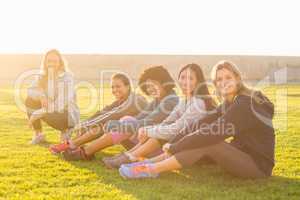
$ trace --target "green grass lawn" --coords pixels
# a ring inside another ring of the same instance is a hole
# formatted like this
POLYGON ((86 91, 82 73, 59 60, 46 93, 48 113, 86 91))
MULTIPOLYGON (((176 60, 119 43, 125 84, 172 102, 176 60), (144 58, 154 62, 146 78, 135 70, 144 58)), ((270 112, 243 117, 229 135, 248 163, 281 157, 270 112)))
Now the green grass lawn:
MULTIPOLYGON (((275 101, 277 111, 274 121, 276 128, 276 164, 272 177, 265 180, 240 180, 231 176, 218 167, 213 165, 197 166, 179 171, 162 174, 160 178, 151 180, 123 180, 118 174, 118 170, 107 170, 100 161, 102 156, 115 154, 122 151, 122 147, 114 147, 98 153, 95 161, 66 162, 61 157, 50 154, 46 145, 34 146, 28 144, 33 133, 27 126, 25 114, 18 110, 14 102, 13 90, 9 88, 0 89, 0 199, 118 199, 147 199, 151 200, 158 199, 235 199, 239 200, 250 199, 261 199, 272 200, 279 199, 300 200, 300 194, 300 86, 282 86, 280 87, 271 87, 264 89, 269 97, 275 101), (284 110, 284 100, 277 94, 288 89, 288 115, 284 110)), ((57 132, 45 126, 45 131, 49 143, 57 143, 59 139, 57 132)), ((83 91, 79 102, 81 107, 87 104, 86 96, 83 91)), ((106 99, 107 104, 111 99, 106 99)), ((88 114, 81 116, 85 118, 88 114)))

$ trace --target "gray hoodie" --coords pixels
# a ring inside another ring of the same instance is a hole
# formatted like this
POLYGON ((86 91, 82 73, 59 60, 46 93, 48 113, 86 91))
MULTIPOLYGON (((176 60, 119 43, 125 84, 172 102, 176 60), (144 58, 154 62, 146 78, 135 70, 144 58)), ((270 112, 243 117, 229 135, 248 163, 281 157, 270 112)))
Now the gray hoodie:
POLYGON ((41 75, 37 76, 35 80, 32 82, 31 87, 29 87, 27 91, 27 95, 31 98, 38 99, 43 96, 48 97, 48 103, 50 106, 47 111, 44 107, 32 113, 40 117, 50 112, 61 112, 68 111, 68 121, 70 126, 72 127, 79 123, 80 118, 80 114, 79 109, 77 105, 76 94, 74 86, 74 79, 72 73, 68 72, 64 72, 58 76, 57 82, 56 86, 52 92, 45 91, 40 88, 38 84, 41 77, 41 75))
POLYGON ((206 116, 207 113, 206 110, 205 102, 200 98, 192 97, 190 100, 182 99, 167 118, 161 123, 157 125, 145 127, 148 136, 153 138, 162 139, 168 141, 174 137, 176 135, 180 133, 180 131, 186 127, 188 127, 192 124, 196 122, 206 116))

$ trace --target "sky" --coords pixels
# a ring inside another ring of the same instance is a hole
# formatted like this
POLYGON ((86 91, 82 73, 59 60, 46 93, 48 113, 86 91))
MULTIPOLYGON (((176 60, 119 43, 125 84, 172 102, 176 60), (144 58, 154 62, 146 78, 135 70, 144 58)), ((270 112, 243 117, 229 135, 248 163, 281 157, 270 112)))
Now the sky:
POLYGON ((193 1, 189 0, 182 1, 170 0, 137 0, 119 1, 115 0, 103 1, 79 0, 75 1, 67 0, 5 0, 0 2, 0 53, 42 53, 51 48, 56 48, 65 53, 120 54, 208 54, 269 55, 300 56, 300 22, 299 1, 279 0, 268 1, 264 0, 232 0, 220 1, 215 0, 203 1, 197 0, 193 1))

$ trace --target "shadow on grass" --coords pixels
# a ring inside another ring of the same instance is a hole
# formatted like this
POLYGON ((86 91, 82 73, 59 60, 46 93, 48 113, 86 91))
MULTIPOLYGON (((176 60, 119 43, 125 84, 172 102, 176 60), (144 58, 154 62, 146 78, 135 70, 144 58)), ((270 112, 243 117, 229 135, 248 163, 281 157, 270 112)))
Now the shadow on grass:
POLYGON ((99 180, 105 184, 111 185, 128 194, 130 194, 138 199, 171 199, 196 199, 200 196, 204 198, 214 197, 222 199, 229 191, 231 195, 237 195, 244 198, 251 196, 256 197, 260 196, 268 199, 272 199, 272 197, 284 198, 300 196, 300 192, 298 188, 300 187, 300 179, 291 178, 278 176, 274 176, 266 179, 254 180, 244 180, 231 176, 215 165, 197 165, 191 168, 173 172, 163 173, 158 179, 130 180, 125 180, 119 175, 118 170, 107 169, 101 161, 104 156, 112 156, 110 154, 100 152, 97 156, 95 161, 77 161, 71 162, 75 167, 87 169, 96 174, 99 178, 99 180))

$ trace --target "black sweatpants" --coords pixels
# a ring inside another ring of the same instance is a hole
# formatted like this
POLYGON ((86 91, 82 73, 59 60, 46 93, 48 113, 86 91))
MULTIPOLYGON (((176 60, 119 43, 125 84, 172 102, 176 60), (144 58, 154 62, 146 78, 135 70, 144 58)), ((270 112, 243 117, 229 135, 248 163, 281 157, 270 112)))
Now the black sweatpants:
MULTIPOLYGON (((33 127, 35 131, 41 131, 42 129, 41 120, 42 120, 48 124, 50 126, 55 129, 60 131, 64 131, 71 127, 68 126, 68 112, 66 111, 62 112, 56 112, 44 114, 46 115, 40 119, 33 122, 33 127)), ((41 108, 41 103, 39 100, 35 100, 29 97, 28 97, 25 102, 26 107, 27 109, 27 113, 28 117, 30 117, 34 111, 35 111, 41 108)))
POLYGON ((179 152, 174 155, 176 159, 181 165, 183 167, 190 166, 204 158, 209 158, 224 169, 233 175, 242 178, 264 178, 266 177, 265 173, 261 170, 259 168, 252 158, 251 156, 250 156, 233 145, 226 142, 220 142, 220 143, 206 147, 195 149, 187 150, 179 152))

